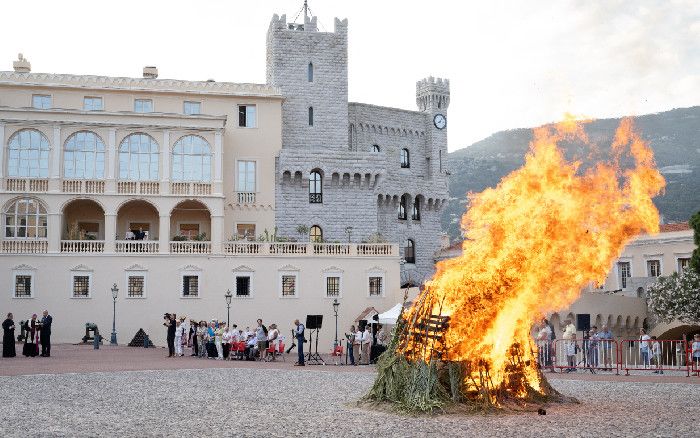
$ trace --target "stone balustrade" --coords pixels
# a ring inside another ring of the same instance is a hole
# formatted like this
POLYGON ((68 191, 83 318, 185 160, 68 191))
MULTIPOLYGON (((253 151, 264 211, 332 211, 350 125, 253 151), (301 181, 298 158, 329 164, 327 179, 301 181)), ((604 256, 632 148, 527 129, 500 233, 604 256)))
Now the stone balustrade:
POLYGON ((7 254, 35 254, 46 253, 48 249, 48 240, 35 240, 13 239, 8 239, 6 240, 2 240, 1 248, 1 252, 7 254))
POLYGON ((170 241, 170 253, 175 254, 207 254, 211 253, 211 242, 203 241, 170 241))
POLYGON ((160 183, 156 181, 119 181, 117 184, 117 194, 130 194, 153 195, 158 195, 160 192, 160 183))
POLYGON ((36 179, 14 178, 6 178, 5 183, 5 190, 9 192, 22 192, 26 193, 31 192, 47 192, 49 187, 48 183, 48 179, 36 179))
POLYGON ((212 191, 212 185, 209 183, 178 182, 177 182, 170 182, 170 194, 175 195, 183 195, 187 196, 191 195, 200 196, 204 196, 211 195, 212 191))
POLYGON ((237 196, 238 204, 255 204, 256 202, 256 193, 254 192, 237 192, 237 196))
POLYGON ((105 242, 104 240, 61 240, 61 247, 60 251, 63 253, 99 253, 104 252, 105 242))
POLYGON ((117 240, 115 243, 115 252, 120 253, 159 253, 159 241, 137 240, 117 240))
POLYGON ((105 182, 100 180, 62 180, 62 191, 65 193, 96 194, 103 194, 105 191, 105 182))

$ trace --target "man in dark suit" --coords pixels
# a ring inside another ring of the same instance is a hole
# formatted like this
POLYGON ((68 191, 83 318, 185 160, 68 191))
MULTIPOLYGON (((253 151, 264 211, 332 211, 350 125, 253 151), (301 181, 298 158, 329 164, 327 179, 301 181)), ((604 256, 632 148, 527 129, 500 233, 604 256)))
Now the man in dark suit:
POLYGON ((41 322, 40 334, 41 352, 41 357, 50 357, 50 352, 51 346, 50 341, 52 320, 52 316, 50 316, 47 310, 43 310, 43 316, 41 322))

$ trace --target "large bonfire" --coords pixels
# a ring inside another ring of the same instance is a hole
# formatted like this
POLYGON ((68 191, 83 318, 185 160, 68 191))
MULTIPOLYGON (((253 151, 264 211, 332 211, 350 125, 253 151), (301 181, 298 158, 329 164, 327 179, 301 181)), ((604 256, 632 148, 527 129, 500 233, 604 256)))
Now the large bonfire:
POLYGON ((547 313, 565 308, 577 299, 582 288, 591 283, 602 283, 611 265, 626 243, 641 232, 658 233, 659 215, 651 200, 663 189, 665 182, 655 166, 653 152, 634 130, 631 119, 623 120, 616 132, 608 159, 584 170, 581 162, 566 159, 557 143, 572 142, 597 150, 584 131, 585 122, 570 120, 536 129, 523 167, 504 177, 497 187, 469 197, 469 208, 462 218, 465 239, 461 256, 438 263, 435 274, 412 305, 401 317, 388 352, 380 358, 378 378, 366 399, 379 402, 391 402, 409 411, 430 411, 455 401, 473 407, 490 407, 562 399, 545 381, 536 363, 536 347, 531 336, 532 324, 547 313))

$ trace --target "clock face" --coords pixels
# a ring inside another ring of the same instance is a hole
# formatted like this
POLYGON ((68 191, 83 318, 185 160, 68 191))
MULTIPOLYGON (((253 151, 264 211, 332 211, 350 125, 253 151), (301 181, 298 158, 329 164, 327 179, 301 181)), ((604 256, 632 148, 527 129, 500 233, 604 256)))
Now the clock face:
POLYGON ((434 124, 436 128, 440 129, 444 129, 446 126, 446 118, 444 115, 440 114, 436 114, 434 117, 434 124))

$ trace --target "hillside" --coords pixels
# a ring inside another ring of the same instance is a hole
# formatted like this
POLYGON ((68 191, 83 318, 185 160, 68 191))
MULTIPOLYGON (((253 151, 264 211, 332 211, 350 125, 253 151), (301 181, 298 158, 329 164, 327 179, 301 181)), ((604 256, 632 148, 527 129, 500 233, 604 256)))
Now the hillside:
MULTIPOLYGON (((657 165, 667 181, 666 192, 654 200, 665 222, 685 221, 700 208, 700 106, 635 117, 634 121, 637 129, 650 144, 655 153, 657 165)), ((443 228, 453 240, 460 237, 459 220, 465 209, 467 192, 479 192, 498 183, 501 178, 522 165, 532 134, 532 129, 517 129, 499 132, 483 140, 447 155, 450 173, 450 201, 443 215, 443 228)), ((608 146, 621 119, 602 119, 590 123, 586 128, 589 137, 604 150, 608 146)), ((582 149, 574 144, 563 145, 567 158, 581 158, 582 149)))

